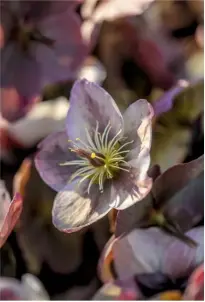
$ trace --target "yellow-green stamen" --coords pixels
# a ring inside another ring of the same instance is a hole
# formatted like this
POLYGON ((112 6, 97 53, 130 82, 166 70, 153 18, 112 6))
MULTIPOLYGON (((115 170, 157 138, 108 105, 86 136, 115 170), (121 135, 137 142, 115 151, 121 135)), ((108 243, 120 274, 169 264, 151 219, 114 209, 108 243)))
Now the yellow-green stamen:
POLYGON ((82 142, 80 138, 76 138, 75 142, 69 141, 72 145, 71 151, 76 153, 80 159, 66 162, 59 165, 75 165, 80 167, 71 175, 70 182, 79 177, 79 183, 82 183, 85 179, 90 179, 87 190, 89 194, 89 192, 91 187, 94 183, 98 183, 100 192, 103 192, 103 185, 106 180, 117 176, 120 171, 129 171, 129 167, 127 163, 125 158, 130 150, 124 148, 133 143, 133 141, 129 142, 122 143, 123 139, 121 135, 122 130, 118 131, 118 133, 109 141, 109 136, 111 128, 110 121, 105 129, 103 133, 99 133, 99 126, 98 121, 95 129, 92 138, 90 134, 86 128, 87 143, 82 142))

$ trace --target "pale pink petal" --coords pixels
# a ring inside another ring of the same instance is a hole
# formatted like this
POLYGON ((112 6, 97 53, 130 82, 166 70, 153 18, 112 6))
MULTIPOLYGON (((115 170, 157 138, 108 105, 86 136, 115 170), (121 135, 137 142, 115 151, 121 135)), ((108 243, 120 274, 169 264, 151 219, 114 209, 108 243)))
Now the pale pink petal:
MULTIPOLYGON (((146 183, 150 182, 147 174, 150 164, 150 153, 152 134, 152 124, 153 110, 150 104, 145 100, 137 100, 134 104, 130 105, 123 115, 124 121, 124 135, 128 141, 134 141, 130 146, 130 151, 126 157, 126 159, 131 167, 134 167, 136 182, 139 183, 139 188, 145 184, 145 188, 151 187, 149 183, 148 186, 146 183)), ((146 191, 142 188, 141 189, 146 195, 146 191)))
POLYGON ((183 242, 175 238, 174 237, 165 250, 161 260, 162 262, 162 268, 164 273, 171 278, 180 278, 188 276, 199 264, 203 262, 204 256, 204 227, 198 227, 193 229, 186 233, 190 238, 194 239, 198 243, 197 247, 191 247, 183 242))
POLYGON ((112 136, 116 135, 119 130, 123 129, 123 121, 122 116, 116 104, 110 95, 102 88, 96 84, 88 81, 84 79, 85 80, 80 80, 75 83, 72 89, 70 99, 70 108, 68 114, 66 123, 67 131, 68 135, 71 140, 75 141, 76 138, 79 138, 86 143, 88 140, 86 132, 86 127, 92 138, 93 132, 96 128, 98 122, 99 123, 99 127, 98 131, 102 133, 110 121, 111 128, 110 133, 112 136))
POLYGON ((124 123, 124 136, 127 137, 128 141, 132 140, 137 141, 137 146, 142 143, 141 150, 145 147, 150 150, 151 140, 152 121, 153 115, 154 113, 151 105, 145 100, 142 99, 137 101, 130 105, 123 115, 124 123))
POLYGON ((1 194, 0 199, 1 197, 0 204, 1 209, 0 216, 0 247, 3 245, 13 229, 19 218, 22 210, 22 198, 19 193, 15 194, 13 199, 12 202, 3 182, 1 182, 1 186, 0 191, 1 189, 1 194))
POLYGON ((148 194, 151 189, 152 185, 152 181, 150 177, 144 178, 143 174, 139 174, 142 172, 140 170, 132 168, 129 172, 121 172, 119 179, 113 181, 112 186, 111 197, 111 201, 110 206, 119 210, 123 210, 131 206, 140 201, 148 194), (143 175, 143 179, 140 178, 143 175))
MULTIPOLYGON (((129 166, 133 167, 133 169, 135 172, 136 181, 143 184, 145 182, 149 179, 148 175, 147 173, 150 166, 150 160, 151 162, 150 155, 150 148, 146 148, 146 145, 143 146, 144 140, 141 145, 141 148, 138 154, 137 153, 137 149, 139 148, 133 149, 127 154, 129 155, 126 157, 131 159, 127 162, 129 166)), ((151 142, 150 145, 151 147, 151 142)))
POLYGON ((195 267, 203 261, 203 228, 199 227, 191 230, 187 234, 199 244, 196 248, 191 247, 180 240, 171 236, 162 230, 161 229, 152 227, 147 229, 136 229, 134 230, 126 236, 121 238, 115 242, 113 248, 114 262, 117 273, 120 278, 127 278, 136 275, 159 272, 165 275, 167 275, 172 279, 185 277, 192 272, 195 267))
POLYGON ((75 172, 76 168, 75 166, 61 166, 60 164, 76 159, 75 152, 70 152, 69 147, 68 139, 67 135, 65 131, 60 131, 51 134, 44 140, 39 144, 40 151, 36 154, 35 159, 35 164, 38 171, 41 177, 44 181, 46 183, 55 190, 59 191, 66 187, 66 186, 69 181, 69 179, 73 172, 75 172))
POLYGON ((53 220, 53 224, 60 230, 68 233, 77 231, 91 224, 105 216, 112 208, 109 206, 110 192, 109 186, 108 188, 107 186, 102 194, 99 193, 98 186, 92 186, 88 195, 87 190, 89 181, 85 181, 81 184, 77 181, 71 183, 62 191, 58 193, 55 199, 52 212, 53 220))
POLYGON ((124 205, 119 205, 120 200, 116 203, 115 207, 119 209, 124 209, 132 205, 146 196, 149 192, 151 188, 152 184, 152 180, 148 177, 147 173, 150 165, 150 155, 151 141, 152 127, 151 120, 153 112, 151 107, 145 100, 140 100, 135 103, 128 108, 123 116, 124 118, 124 134, 128 141, 135 141, 130 145, 131 149, 126 158, 128 164, 131 168, 131 171, 129 175, 124 175, 125 179, 117 181, 113 184, 113 187, 116 188, 116 194, 122 195, 126 196, 126 191, 131 190, 128 198, 124 200, 124 205), (146 107, 147 111, 143 111, 143 104, 145 109, 146 107), (141 112, 141 117, 136 114, 140 115, 141 112), (135 112, 134 107, 136 110, 135 112))
POLYGON ((2 246, 8 237, 15 226, 19 218, 22 211, 22 199, 19 193, 16 193, 13 198, 10 205, 2 226, 0 234, 0 246, 2 246))
POLYGON ((126 236, 116 241, 113 248, 114 261, 116 270, 119 278, 128 278, 134 275, 149 273, 154 273, 160 271, 162 271, 161 260, 163 257, 166 248, 168 244, 172 241, 172 237, 163 232, 161 229, 152 227, 148 229, 136 229, 134 230, 126 236))

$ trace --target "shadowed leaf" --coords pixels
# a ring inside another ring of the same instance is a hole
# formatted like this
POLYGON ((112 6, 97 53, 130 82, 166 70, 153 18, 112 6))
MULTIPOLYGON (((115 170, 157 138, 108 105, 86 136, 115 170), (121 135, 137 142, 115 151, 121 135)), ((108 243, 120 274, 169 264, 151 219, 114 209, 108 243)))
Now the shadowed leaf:
POLYGON ((169 169, 162 174, 158 176, 154 182, 151 193, 150 193, 140 202, 124 210, 118 212, 116 224, 116 236, 119 236, 123 233, 128 232, 134 228, 149 225, 149 219, 151 211, 154 207, 162 212, 164 216, 178 226, 179 226, 182 231, 186 231, 198 223, 203 219, 203 211, 204 205, 203 200, 204 192, 203 175, 204 165, 203 167, 204 160, 204 156, 202 156, 197 159, 188 163, 177 165, 169 169))

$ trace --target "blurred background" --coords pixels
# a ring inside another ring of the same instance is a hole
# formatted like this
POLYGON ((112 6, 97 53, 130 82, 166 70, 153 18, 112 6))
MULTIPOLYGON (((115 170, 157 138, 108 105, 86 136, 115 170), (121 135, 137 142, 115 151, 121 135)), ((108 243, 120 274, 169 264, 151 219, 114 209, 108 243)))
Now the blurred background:
POLYGON ((23 197, 23 210, 18 222, 1 249, 1 276, 19 279, 26 273, 34 274, 42 283, 51 299, 70 300, 80 300, 91 299, 101 284, 97 272, 97 265, 102 249, 112 234, 112 217, 106 217, 77 233, 67 234, 58 231, 52 224, 51 210, 56 193, 42 181, 33 163, 33 158, 37 149, 37 144, 50 133, 62 128, 69 106, 69 97, 72 86, 76 79, 85 78, 102 86, 111 94, 122 112, 136 99, 145 98, 153 105, 155 112, 153 123, 153 140, 151 154, 152 165, 158 163, 163 171, 177 163, 190 161, 203 154, 204 138, 204 90, 203 86, 204 66, 204 2, 200 0, 160 0, 110 0, 30 1, 7 1, 1 0, 1 11, 0 43, 1 49, 1 112, 0 123, 1 163, 1 177, 12 197, 17 185, 23 197), (25 158, 31 159, 31 165, 22 168, 22 163, 25 158), (20 173, 21 177, 20 185, 16 176, 20 173))

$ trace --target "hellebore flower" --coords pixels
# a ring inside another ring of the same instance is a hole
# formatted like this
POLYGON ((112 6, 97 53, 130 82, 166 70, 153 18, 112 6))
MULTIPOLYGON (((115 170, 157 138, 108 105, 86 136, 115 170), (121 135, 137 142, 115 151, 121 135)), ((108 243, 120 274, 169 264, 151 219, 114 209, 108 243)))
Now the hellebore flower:
POLYGON ((135 275, 140 282, 146 286, 151 284, 152 288, 158 288, 163 291, 162 285, 167 280, 176 280, 183 278, 187 278, 197 266, 203 262, 203 244, 204 230, 202 226, 199 226, 203 219, 203 198, 204 194, 203 165, 204 157, 202 156, 197 159, 185 164, 176 165, 160 175, 160 170, 153 167, 148 173, 154 179, 152 189, 142 202, 134 205, 123 211, 118 211, 115 234, 107 244, 101 257, 99 264, 99 270, 101 278, 104 282, 114 280, 110 269, 110 266, 113 260, 116 275, 121 279, 128 278, 135 275), (162 274, 157 277, 151 278, 153 274, 162 274), (194 240, 195 246, 192 245, 194 240))
POLYGON ((106 215, 113 208, 122 210, 141 200, 150 191, 152 184, 151 178, 147 176, 150 160, 149 154, 151 142, 151 121, 153 114, 152 108, 146 100, 139 100, 129 106, 122 116, 112 97, 102 88, 97 85, 86 80, 79 80, 73 86, 70 98, 70 107, 66 121, 66 131, 57 132, 47 137, 39 146, 40 150, 35 159, 36 166, 43 180, 56 191, 60 191, 55 198, 53 209, 53 222, 56 227, 65 232, 76 231, 92 223, 106 215))
POLYGON ((196 227, 187 232, 186 235, 195 240, 198 245, 194 248, 189 246, 177 238, 165 233, 161 229, 154 227, 145 229, 135 229, 125 236, 117 239, 113 236, 107 244, 101 256, 99 264, 99 273, 100 277, 103 282, 109 282, 115 279, 112 273, 111 266, 111 262, 114 269, 116 278, 123 280, 135 276, 138 285, 142 285, 159 291, 164 290, 165 283, 171 281, 175 283, 179 280, 188 278, 195 268, 203 262, 204 257, 203 253, 204 245, 204 227, 196 227))
POLYGON ((6 110, 1 114, 6 118, 12 120, 18 117, 18 110, 22 111, 24 107, 34 100, 41 92, 45 85, 76 78, 77 72, 87 54, 88 47, 83 43, 80 31, 80 23, 75 8, 79 1, 27 1, 2 1, 1 6, 1 20, 2 24, 1 28, 4 34, 4 42, 1 51, 1 80, 2 108, 6 110), (17 107, 16 112, 10 112, 5 103, 12 103, 17 107))
POLYGON ((154 300, 163 300, 161 301, 170 300, 168 301, 175 300, 193 300, 204 300, 204 264, 202 264, 196 268, 196 269, 188 280, 188 284, 184 291, 184 284, 180 287, 180 283, 175 285, 170 283, 165 285, 166 289, 165 291, 155 289, 156 293, 151 297, 149 292, 144 288, 141 289, 141 285, 138 281, 138 277, 134 276, 127 279, 117 279, 106 283, 97 291, 92 300, 154 300))

